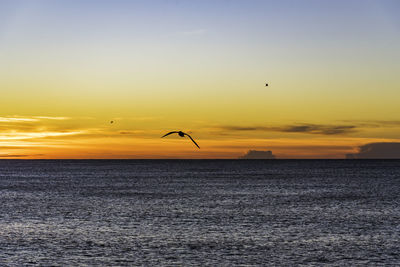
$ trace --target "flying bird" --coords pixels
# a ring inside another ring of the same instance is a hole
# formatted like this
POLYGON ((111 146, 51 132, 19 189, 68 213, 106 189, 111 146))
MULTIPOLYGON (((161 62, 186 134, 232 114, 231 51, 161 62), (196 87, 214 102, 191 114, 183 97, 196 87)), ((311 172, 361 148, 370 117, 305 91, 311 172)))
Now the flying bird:
POLYGON ((180 137, 184 137, 185 135, 189 137, 194 144, 200 149, 199 145, 198 145, 190 135, 181 131, 173 131, 171 132, 170 132, 161 137, 162 138, 167 136, 171 134, 177 133, 180 137))

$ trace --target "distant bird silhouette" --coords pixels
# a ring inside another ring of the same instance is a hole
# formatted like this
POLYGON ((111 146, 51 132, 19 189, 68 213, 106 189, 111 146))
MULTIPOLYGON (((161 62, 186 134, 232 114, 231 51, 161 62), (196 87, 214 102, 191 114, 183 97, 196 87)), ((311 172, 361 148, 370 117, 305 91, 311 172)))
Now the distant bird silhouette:
POLYGON ((171 132, 170 132, 161 137, 162 138, 167 136, 171 134, 177 133, 180 137, 184 137, 185 135, 189 137, 194 144, 200 149, 199 145, 198 145, 190 135, 181 131, 173 131, 171 132))

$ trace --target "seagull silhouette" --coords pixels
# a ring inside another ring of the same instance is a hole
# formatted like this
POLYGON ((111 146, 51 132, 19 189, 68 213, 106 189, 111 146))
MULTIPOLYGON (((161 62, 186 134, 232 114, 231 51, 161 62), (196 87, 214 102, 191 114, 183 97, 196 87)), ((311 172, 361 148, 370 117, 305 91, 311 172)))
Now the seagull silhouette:
POLYGON ((161 137, 162 138, 167 136, 171 134, 177 133, 180 137, 184 137, 185 135, 189 137, 194 144, 200 149, 199 145, 198 145, 190 135, 181 131, 173 131, 171 132, 170 132, 161 137))

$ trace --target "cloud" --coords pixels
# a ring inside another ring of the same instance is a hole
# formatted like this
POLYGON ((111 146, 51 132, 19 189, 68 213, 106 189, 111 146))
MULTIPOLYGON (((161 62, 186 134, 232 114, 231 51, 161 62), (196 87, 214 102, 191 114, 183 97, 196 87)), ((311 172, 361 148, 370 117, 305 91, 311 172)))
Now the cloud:
POLYGON ((69 136, 74 135, 78 135, 86 132, 86 129, 82 129, 77 122, 71 122, 67 123, 64 121, 72 119, 69 117, 35 116, 6 116, 4 117, 0 117, 0 143, 11 140, 41 139, 45 138, 69 136))
POLYGON ((34 122, 39 120, 35 118, 31 118, 15 117, 0 117, 0 122, 14 122, 12 123, 19 122, 34 122))
POLYGON ((162 119, 162 117, 152 116, 142 116, 140 117, 114 117, 113 119, 117 121, 124 120, 141 121, 151 121, 158 120, 162 119))
POLYGON ((271 130, 271 127, 264 127, 260 126, 254 127, 236 126, 220 126, 222 127, 218 127, 223 130, 234 131, 266 131, 271 130))
POLYGON ((144 131, 142 130, 133 130, 129 131, 120 131, 119 133, 123 135, 135 135, 144 133, 144 131))
POLYGON ((251 126, 236 125, 218 126, 210 129, 213 130, 217 130, 222 132, 216 134, 225 135, 229 135, 228 131, 232 132, 249 131, 279 132, 286 133, 300 133, 307 134, 330 135, 343 135, 353 133, 364 129, 393 128, 400 127, 400 121, 394 120, 341 120, 342 123, 338 124, 323 124, 301 123, 289 124, 291 125, 265 126, 261 125, 251 126))
POLYGON ((33 118, 48 120, 67 120, 71 118, 69 117, 58 117, 42 116, 36 116, 33 118))
POLYGON ((356 126, 352 125, 321 125, 310 124, 306 125, 303 125, 287 126, 280 129, 283 132, 288 132, 305 133, 316 134, 329 135, 344 134, 354 132, 356 126))
POLYGON ((21 146, 9 145, 7 146, 0 146, 0 150, 4 150, 19 149, 23 149, 32 148, 27 146, 21 146))
POLYGON ((0 154, 0 158, 19 158, 23 157, 36 156, 42 156, 45 154, 34 154, 30 155, 16 154, 0 154))
POLYGON ((359 147, 359 152, 357 153, 351 154, 347 154, 346 157, 348 159, 400 159, 400 142, 383 142, 379 143, 371 143, 363 145, 359 147))
POLYGON ((13 157, 13 158, 18 157, 26 157, 30 155, 18 155, 6 154, 4 155, 0 155, 0 158, 4 158, 13 157))
POLYGON ((244 155, 239 157, 239 159, 275 159, 275 157, 272 153, 272 151, 267 151, 269 150, 263 151, 254 150, 250 150, 244 155))
POLYGON ((192 30, 179 32, 180 34, 188 36, 198 36, 203 35, 208 31, 204 29, 196 29, 192 30))
POLYGON ((356 124, 359 126, 368 128, 387 127, 400 127, 400 121, 396 120, 342 120, 342 122, 356 124))
POLYGON ((61 117, 43 116, 37 116, 27 117, 13 116, 10 116, 6 117, 0 117, 0 122, 17 123, 36 122, 42 120, 64 120, 71 119, 68 117, 61 117))
POLYGON ((72 135, 76 135, 84 132, 82 131, 75 131, 73 132, 26 132, 22 133, 18 132, 8 133, 3 133, 0 137, 0 141, 7 140, 14 140, 33 139, 41 138, 54 137, 67 136, 72 135))
POLYGON ((335 135, 351 133, 355 131, 357 127, 354 125, 330 125, 308 124, 294 124, 296 125, 276 126, 255 126, 251 127, 243 126, 222 126, 218 128, 222 130, 233 131, 263 131, 276 132, 299 133, 315 134, 326 135, 335 135))

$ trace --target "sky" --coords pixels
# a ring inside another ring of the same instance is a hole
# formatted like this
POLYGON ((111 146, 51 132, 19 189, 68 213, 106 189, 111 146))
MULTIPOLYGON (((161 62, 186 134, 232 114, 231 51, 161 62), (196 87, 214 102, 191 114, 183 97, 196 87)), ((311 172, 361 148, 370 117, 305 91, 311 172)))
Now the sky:
POLYGON ((312 0, 296 1, 222 0, 218 1, 196 0, 133 1, 121 0, 0 0, 0 158, 229 158, 236 158, 251 150, 271 150, 277 158, 342 158, 370 142, 400 142, 400 81, 400 2, 395 0, 312 0), (177 136, 159 137, 172 130, 181 130, 191 134, 202 148, 198 150, 189 140, 177 136))

